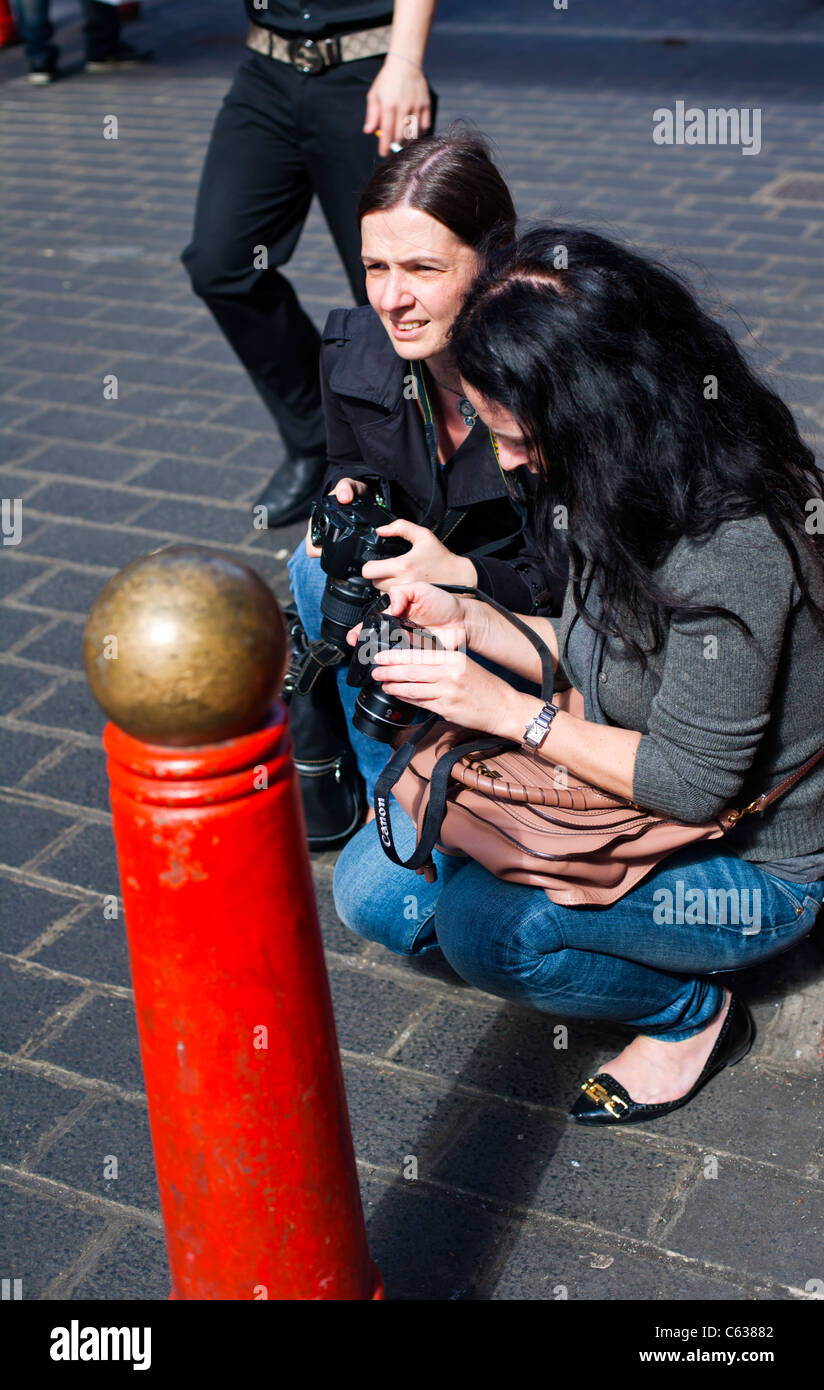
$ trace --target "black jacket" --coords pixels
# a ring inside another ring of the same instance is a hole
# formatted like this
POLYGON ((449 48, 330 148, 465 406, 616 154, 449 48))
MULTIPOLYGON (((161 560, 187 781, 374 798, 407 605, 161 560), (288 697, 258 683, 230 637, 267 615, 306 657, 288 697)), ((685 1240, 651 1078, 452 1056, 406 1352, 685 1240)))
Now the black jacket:
POLYGON ((518 483, 525 506, 519 511, 508 492, 487 431, 479 420, 445 467, 432 467, 420 408, 411 391, 410 364, 395 352, 380 320, 369 305, 357 308, 332 310, 323 332, 320 365, 327 443, 328 466, 321 490, 326 495, 342 477, 384 479, 389 485, 389 507, 396 515, 431 528, 453 552, 473 559, 478 575, 478 588, 517 613, 559 613, 565 587, 567 563, 560 544, 550 563, 539 553, 532 532, 523 522, 534 481, 521 469, 518 483), (475 556, 477 548, 513 537, 492 555, 475 556), (457 526, 440 529, 448 510, 465 513, 457 526))

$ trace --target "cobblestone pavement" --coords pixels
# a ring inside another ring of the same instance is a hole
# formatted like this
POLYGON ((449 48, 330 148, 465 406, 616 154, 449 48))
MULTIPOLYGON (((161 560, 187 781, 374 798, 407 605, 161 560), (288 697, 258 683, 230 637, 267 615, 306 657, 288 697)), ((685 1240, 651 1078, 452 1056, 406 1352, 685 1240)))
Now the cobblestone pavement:
MULTIPOLYGON (((0 874, 2 995, 0 1181, 6 1212, 0 1275, 21 1280, 24 1299, 165 1299, 168 1286, 122 926, 103 919, 103 895, 118 891, 97 710, 82 678, 79 637, 92 598, 120 565, 176 539, 232 547, 286 598, 285 560, 303 527, 262 535, 250 528, 249 503, 281 457, 265 412, 179 266, 210 124, 237 57, 244 24, 240 4, 147 1, 140 35, 160 51, 153 69, 94 79, 81 73, 78 15, 64 3, 60 33, 66 77, 50 90, 29 88, 19 48, 0 53, 5 180, 2 274, 3 497, 23 498, 23 543, 3 546, 0 760, 4 826, 0 874), (119 140, 102 139, 104 115, 118 114, 119 140), (103 400, 102 378, 117 373, 119 400, 103 400), (118 1180, 103 1179, 105 1154, 119 1156, 118 1180)), ((313 857, 371 1245, 392 1298, 797 1300, 824 1294, 821 1068, 824 1012, 824 930, 787 956, 734 982, 754 1008, 760 1035, 750 1058, 718 1079, 685 1110, 625 1132, 584 1133, 564 1121, 578 1082, 622 1043, 618 1035, 574 1021, 567 1050, 556 1050, 555 1020, 488 998, 433 966, 413 965, 351 938, 336 919, 329 890, 334 855, 313 857), (418 1181, 403 1179, 404 1156, 418 1157, 418 1181)), ((727 3, 722 12, 674 0, 662 21, 652 0, 616 8, 570 0, 567 12, 529 0, 506 17, 488 0, 445 0, 429 63, 444 121, 464 114, 494 137, 523 215, 576 219, 656 248, 690 274, 777 383, 811 437, 824 423, 823 277, 824 143, 820 86, 824 8, 804 3, 727 3), (763 150, 754 158, 738 148, 658 147, 651 141, 652 110, 677 100, 763 109, 763 150)), ((294 284, 317 323, 348 294, 323 223, 314 210, 292 265, 294 284)))

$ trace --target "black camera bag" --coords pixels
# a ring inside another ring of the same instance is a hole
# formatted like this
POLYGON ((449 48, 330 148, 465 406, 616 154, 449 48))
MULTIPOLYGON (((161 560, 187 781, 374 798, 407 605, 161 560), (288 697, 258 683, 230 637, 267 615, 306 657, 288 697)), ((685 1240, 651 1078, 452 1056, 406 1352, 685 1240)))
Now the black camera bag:
POLYGON ((291 645, 291 660, 280 696, 289 707, 294 759, 301 789, 309 849, 320 850, 341 847, 360 825, 365 809, 365 787, 351 748, 335 675, 341 656, 331 645, 323 642, 310 643, 295 609, 286 609, 285 614, 291 645))

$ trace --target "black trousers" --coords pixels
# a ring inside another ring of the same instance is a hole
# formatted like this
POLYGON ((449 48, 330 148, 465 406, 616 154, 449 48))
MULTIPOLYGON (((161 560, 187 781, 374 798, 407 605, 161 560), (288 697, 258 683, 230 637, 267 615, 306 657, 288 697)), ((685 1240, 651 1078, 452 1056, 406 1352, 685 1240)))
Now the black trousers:
POLYGON ((359 197, 377 162, 377 138, 363 133, 366 94, 384 61, 380 56, 342 64, 315 75, 301 75, 290 65, 250 51, 241 63, 215 123, 201 179, 192 241, 181 255, 196 293, 204 299, 277 423, 289 457, 322 454, 325 448, 318 373, 319 335, 279 268, 290 259, 316 193, 347 273, 356 303, 366 303, 357 212, 359 197))

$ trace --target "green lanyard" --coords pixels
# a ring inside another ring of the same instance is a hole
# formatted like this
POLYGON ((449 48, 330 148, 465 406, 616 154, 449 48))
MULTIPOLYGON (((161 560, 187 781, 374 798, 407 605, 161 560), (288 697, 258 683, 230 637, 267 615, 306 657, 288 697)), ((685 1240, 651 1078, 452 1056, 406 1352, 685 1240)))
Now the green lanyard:
MULTIPOLYGON (((438 436, 434 413, 428 392, 421 361, 410 361, 415 385, 415 394, 423 416, 425 435, 431 464, 436 468, 438 467, 438 436)), ((493 431, 489 428, 489 435, 500 473, 504 476, 501 466, 497 441, 493 431)))

